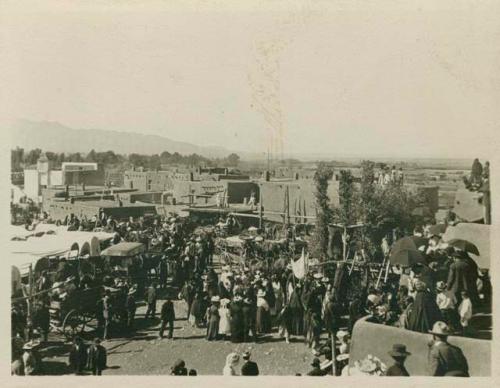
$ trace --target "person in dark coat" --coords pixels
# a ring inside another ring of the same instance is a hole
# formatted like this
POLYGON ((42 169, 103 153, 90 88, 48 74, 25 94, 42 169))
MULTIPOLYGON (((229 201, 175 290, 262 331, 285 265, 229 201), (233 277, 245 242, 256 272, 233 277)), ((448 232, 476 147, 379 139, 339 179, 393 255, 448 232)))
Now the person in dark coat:
POLYGON ((447 342, 447 337, 452 333, 447 324, 441 321, 437 321, 429 332, 433 335, 433 339, 429 344, 429 372, 431 376, 444 376, 469 377, 469 369, 467 361, 461 349, 456 346, 452 345, 447 342))
POLYGON ((321 370, 320 365, 320 361, 318 358, 314 358, 311 364, 311 365, 313 368, 311 371, 306 374, 309 376, 325 376, 325 373, 321 370))
POLYGON ((170 296, 168 294, 166 301, 162 304, 160 315, 161 321, 159 333, 159 337, 163 339, 163 334, 165 329, 168 323, 168 338, 172 340, 173 336, 174 325, 175 315, 174 306, 170 296))
POLYGON ((207 309, 207 340, 210 341, 217 340, 218 338, 219 325, 220 317, 218 307, 220 299, 217 295, 211 298, 212 305, 207 309))
POLYGON ((241 298, 239 295, 235 295, 233 302, 230 305, 230 314, 231 320, 230 318, 231 336, 231 342, 236 343, 241 343, 244 339, 244 326, 243 311, 242 307, 241 298))
POLYGON ((417 280, 415 287, 417 292, 413 306, 408 318, 408 325, 407 329, 423 333, 427 333, 431 329, 435 322, 442 320, 442 316, 434 296, 428 292, 425 283, 417 280))
POLYGON ((406 350, 406 346, 401 344, 394 344, 392 350, 388 354, 394 359, 395 363, 386 370, 386 376, 410 376, 404 365, 406 358, 411 354, 406 350))
POLYGON ((106 368, 107 364, 107 352, 105 348, 101 345, 101 341, 99 338, 95 338, 93 344, 89 347, 88 352, 88 367, 92 372, 93 375, 102 375, 102 371, 106 368))
POLYGON ((243 353, 242 357, 244 361, 244 362, 241 368, 241 375, 244 376, 258 376, 259 374, 259 369, 257 363, 254 362, 250 360, 251 355, 248 351, 243 353))
POLYGON ((179 297, 183 299, 185 302, 187 306, 187 318, 185 318, 189 321, 191 311, 191 307, 194 299, 195 291, 194 285, 192 281, 186 281, 184 285, 180 292, 179 297))
POLYGON ((243 338, 244 342, 256 342, 256 321, 255 319, 256 315, 256 311, 251 299, 247 297, 244 301, 242 308, 243 320, 243 331, 244 333, 243 338))
POLYGON ((152 319, 154 319, 156 315, 156 306, 157 298, 156 285, 154 282, 148 289, 146 292, 146 296, 147 308, 145 316, 145 320, 146 319, 151 315, 152 319))
POLYGON ((191 305, 190 316, 190 322, 193 327, 200 327, 202 324, 204 311, 203 308, 204 303, 203 298, 203 293, 200 291, 195 292, 195 293, 193 301, 191 305))
POLYGON ((447 283, 447 289, 454 293, 458 304, 461 302, 461 292, 465 290, 469 292, 472 302, 477 301, 477 280, 478 276, 477 271, 477 266, 469 256, 464 252, 457 251, 453 253, 454 262, 450 265, 447 283))
POLYGON ((168 266, 167 261, 165 256, 160 259, 160 261, 158 267, 159 276, 160 288, 163 289, 168 286, 167 285, 168 271, 168 266))
POLYGON ((69 353, 69 365, 76 375, 82 374, 85 367, 87 363, 87 349, 81 338, 77 336, 75 337, 69 353))

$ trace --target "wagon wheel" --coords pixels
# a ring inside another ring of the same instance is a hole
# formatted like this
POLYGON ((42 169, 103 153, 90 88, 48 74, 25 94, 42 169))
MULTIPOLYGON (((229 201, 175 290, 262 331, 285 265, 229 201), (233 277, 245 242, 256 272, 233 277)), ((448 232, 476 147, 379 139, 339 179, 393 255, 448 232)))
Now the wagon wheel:
POLYGON ((75 337, 73 336, 83 333, 86 326, 90 321, 91 317, 81 313, 77 310, 73 309, 65 316, 62 327, 64 334, 69 341, 75 337))

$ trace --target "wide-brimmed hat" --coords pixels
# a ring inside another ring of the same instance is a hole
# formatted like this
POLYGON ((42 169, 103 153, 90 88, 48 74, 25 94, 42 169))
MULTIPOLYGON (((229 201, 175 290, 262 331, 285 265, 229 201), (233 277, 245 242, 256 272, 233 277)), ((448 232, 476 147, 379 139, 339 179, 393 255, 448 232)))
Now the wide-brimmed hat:
POLYGON ((328 277, 324 277, 320 280, 324 283, 329 283, 329 281, 330 281, 328 277))
POLYGON ((218 296, 214 296, 211 298, 211 302, 216 303, 216 302, 220 302, 220 297, 218 296))
POLYGON ((40 345, 40 341, 33 340, 24 344, 22 348, 24 350, 31 350, 39 346, 40 345))
POLYGON ((339 354, 336 358, 337 361, 343 361, 349 359, 349 354, 345 353, 341 354, 339 354))
POLYGON ((314 358, 312 362, 311 361, 311 366, 315 367, 319 367, 321 363, 319 359, 320 358, 314 358))
POLYGON ((452 333, 449 327, 446 323, 441 321, 438 321, 434 323, 432 330, 429 330, 429 333, 432 334, 440 336, 447 336, 452 334, 452 333))
POLYGON ((440 281, 436 283, 436 289, 439 291, 444 291, 446 288, 446 283, 444 281, 440 281))
POLYGON ((321 279, 323 278, 322 274, 318 273, 314 273, 313 277, 316 279, 321 279))
POLYGON ((264 238, 261 236, 256 236, 254 240, 256 242, 260 242, 264 241, 264 238))
POLYGON ((339 330, 336 335, 338 339, 341 339, 349 335, 349 333, 348 332, 343 330, 339 330))
POLYGON ((399 344, 393 344, 392 349, 392 350, 388 352, 389 355, 393 357, 405 357, 411 355, 411 353, 407 351, 406 346, 407 345, 399 344))

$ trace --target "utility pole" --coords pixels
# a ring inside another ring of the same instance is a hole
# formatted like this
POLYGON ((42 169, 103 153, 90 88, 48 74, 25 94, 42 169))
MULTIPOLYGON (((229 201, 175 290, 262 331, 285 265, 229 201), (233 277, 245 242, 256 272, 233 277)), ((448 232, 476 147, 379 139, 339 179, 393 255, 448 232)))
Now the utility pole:
POLYGON ((349 229, 353 229, 366 226, 365 225, 365 224, 358 223, 358 224, 349 225, 341 224, 330 224, 330 226, 340 228, 343 230, 342 236, 343 248, 343 261, 347 261, 347 236, 348 238, 347 231, 349 229))

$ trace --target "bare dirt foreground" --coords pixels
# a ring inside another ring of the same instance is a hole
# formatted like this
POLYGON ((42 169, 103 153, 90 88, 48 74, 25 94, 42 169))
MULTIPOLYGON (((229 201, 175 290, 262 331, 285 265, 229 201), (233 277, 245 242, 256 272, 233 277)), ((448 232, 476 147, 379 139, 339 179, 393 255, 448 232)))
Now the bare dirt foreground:
MULTIPOLYGON (((253 360, 258 363, 261 375, 289 375, 293 376, 297 373, 305 374, 311 369, 310 364, 314 356, 302 340, 297 339, 288 344, 275 332, 265 337, 261 337, 257 343, 250 343, 234 344, 229 341, 220 341, 210 342, 205 339, 205 329, 192 328, 186 319, 186 307, 182 301, 175 301, 175 307, 177 320, 175 321, 174 340, 158 338, 159 318, 144 320, 145 306, 140 306, 137 311, 136 320, 137 331, 135 336, 128 338, 118 338, 102 342, 108 351, 108 367, 102 375, 170 375, 170 368, 178 358, 185 360, 187 369, 195 369, 199 375, 221 375, 226 356, 231 352, 241 353, 247 350, 251 352, 253 360)), ((46 374, 64 374, 71 373, 64 364, 67 363, 69 346, 67 344, 64 351, 60 350, 55 356, 50 350, 44 360, 46 374)), ((159 299, 157 306, 158 313, 163 301, 159 299)))

